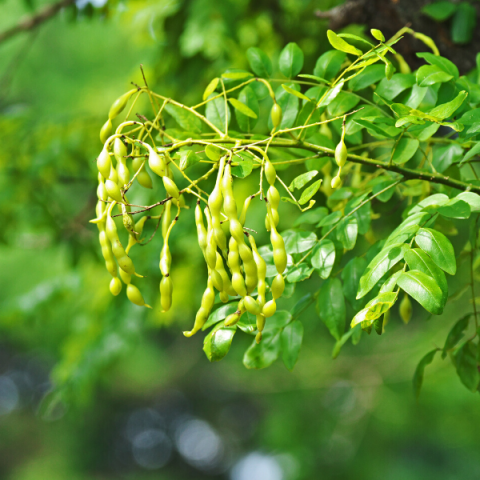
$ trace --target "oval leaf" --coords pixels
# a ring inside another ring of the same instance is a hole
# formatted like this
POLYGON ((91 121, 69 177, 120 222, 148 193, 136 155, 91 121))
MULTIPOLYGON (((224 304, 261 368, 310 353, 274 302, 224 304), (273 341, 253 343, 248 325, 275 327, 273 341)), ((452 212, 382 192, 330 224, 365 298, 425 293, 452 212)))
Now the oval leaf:
POLYGON ((456 274, 456 261, 453 246, 446 236, 435 230, 427 228, 421 228, 416 234, 415 241, 418 246, 431 257, 434 262, 443 270, 452 275, 456 274))

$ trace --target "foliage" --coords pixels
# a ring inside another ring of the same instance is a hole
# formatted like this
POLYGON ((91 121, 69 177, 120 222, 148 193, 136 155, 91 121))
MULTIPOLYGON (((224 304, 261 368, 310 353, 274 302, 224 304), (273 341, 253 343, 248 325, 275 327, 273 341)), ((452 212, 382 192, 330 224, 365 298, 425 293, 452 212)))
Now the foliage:
MULTIPOLYGON (((169 244, 170 232, 189 207, 188 195, 194 196, 198 243, 208 265, 207 286, 192 329, 183 333, 188 337, 207 327, 215 327, 205 338, 204 350, 211 362, 222 359, 228 352, 237 331, 256 336, 243 358, 246 368, 266 368, 282 354, 287 368, 294 368, 304 333, 299 315, 275 309, 279 297, 317 272, 325 281, 307 301, 316 304, 318 315, 336 341, 334 358, 349 338, 357 344, 361 331, 383 333, 402 289, 405 293, 399 312, 406 323, 411 317, 411 297, 431 314, 441 315, 450 297, 446 275, 455 276, 458 262, 470 263, 473 312, 463 330, 472 330, 466 343, 458 344, 458 336, 450 335, 448 352, 463 383, 472 391, 479 390, 477 320, 473 280, 476 257, 480 185, 474 164, 477 146, 479 86, 460 74, 453 64, 441 56, 430 38, 405 28, 387 42, 379 30, 372 32, 376 45, 354 34, 326 32, 333 49, 321 55, 312 74, 301 74, 305 56, 296 43, 289 43, 279 55, 279 69, 285 78, 272 78, 272 62, 258 47, 246 53, 255 77, 247 70, 229 69, 208 84, 201 102, 191 107, 139 86, 115 100, 100 134, 104 147, 97 159, 99 174, 97 219, 103 255, 113 279, 109 287, 114 295, 120 294, 122 279, 131 301, 142 307, 146 303, 131 277, 136 271, 128 254, 133 245, 145 243, 141 236, 146 221, 155 220, 162 235, 160 301, 164 312, 170 309, 175 278, 169 244), (401 223, 385 240, 377 239, 371 225, 373 200, 400 206, 403 210, 401 223), (412 73, 393 48, 404 32, 414 35, 434 51, 417 54, 428 63, 412 73), (280 194, 274 184, 282 186, 287 194, 282 200, 297 206, 302 214, 297 220, 299 228, 278 232, 280 194), (257 248, 255 237, 265 238, 251 226, 250 204, 259 200, 266 205, 264 222, 272 244, 257 248), (153 111, 152 119, 129 120, 135 104, 142 95, 148 97, 153 111), (151 174, 162 179, 163 187, 154 189, 152 204, 141 204, 139 187, 152 188, 151 174), (465 222, 471 234, 453 246, 446 233, 451 235, 455 220, 465 222), (238 200, 232 190, 258 171, 258 185, 238 200), (114 218, 121 217, 129 240, 125 250, 119 240, 114 218), (290 168, 304 163, 306 171, 286 182, 290 168), (113 130, 112 122, 131 100, 125 119, 113 130), (340 277, 345 252, 353 252, 346 269, 355 271, 340 277), (311 211, 322 191, 327 205, 311 211), (216 173, 214 188, 207 194, 208 178, 216 173), (208 223, 205 229, 201 203, 208 223), (320 170, 324 177, 313 182, 320 170), (121 212, 113 215, 117 203, 121 212), (352 329, 346 331, 347 317, 352 329)), ((433 360, 433 351, 422 360, 416 374, 415 387, 418 395, 425 366, 433 360)))

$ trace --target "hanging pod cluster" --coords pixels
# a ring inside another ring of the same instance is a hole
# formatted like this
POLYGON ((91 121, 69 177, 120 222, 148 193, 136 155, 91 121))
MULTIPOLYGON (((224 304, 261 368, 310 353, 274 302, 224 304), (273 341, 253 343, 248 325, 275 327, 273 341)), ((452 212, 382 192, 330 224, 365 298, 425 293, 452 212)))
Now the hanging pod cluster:
MULTIPOLYGON (((161 308, 164 313, 172 306, 173 281, 171 274, 172 257, 169 245, 171 233, 185 205, 183 193, 193 193, 190 187, 180 191, 175 181, 172 168, 180 169, 170 156, 167 148, 158 148, 146 142, 152 139, 147 125, 132 121, 124 121, 113 131, 112 121, 126 106, 130 97, 138 90, 131 90, 115 101, 110 110, 109 117, 99 134, 104 146, 97 159, 98 178, 96 218, 90 222, 98 224, 100 243, 108 272, 112 275, 110 290, 113 295, 119 295, 125 283, 127 298, 136 305, 148 307, 139 289, 132 281, 134 277, 142 277, 136 271, 129 252, 137 243, 143 243, 142 234, 147 220, 156 219, 161 225, 163 244, 160 254, 159 267, 162 277, 159 287, 161 308), (162 208, 160 215, 145 214, 137 220, 126 195, 135 181, 140 187, 152 189, 152 173, 162 179, 166 197, 156 205, 162 208), (115 216, 121 216, 124 229, 128 234, 128 244, 124 248, 119 236, 115 216), (124 134, 124 127, 134 127, 124 134), (115 215, 115 205, 121 211, 115 215)), ((269 185, 265 199, 266 207, 265 225, 270 234, 275 266, 278 272, 269 290, 266 280, 266 263, 259 252, 253 235, 244 229, 248 208, 255 195, 247 197, 239 216, 233 190, 232 163, 233 151, 210 144, 206 152, 218 171, 214 188, 205 201, 200 195, 195 208, 195 218, 198 242, 205 259, 208 273, 207 284, 192 330, 183 333, 188 337, 200 330, 207 320, 214 306, 216 291, 222 302, 227 303, 232 297, 238 300, 237 310, 224 321, 226 326, 235 325, 246 311, 255 316, 258 332, 255 340, 260 343, 266 319, 276 312, 276 300, 282 295, 285 285, 283 274, 288 262, 283 238, 277 231, 280 196, 275 186, 276 170, 262 149, 263 161, 261 171, 269 185)), ((275 128, 280 124, 281 109, 275 102, 272 112, 275 128)))

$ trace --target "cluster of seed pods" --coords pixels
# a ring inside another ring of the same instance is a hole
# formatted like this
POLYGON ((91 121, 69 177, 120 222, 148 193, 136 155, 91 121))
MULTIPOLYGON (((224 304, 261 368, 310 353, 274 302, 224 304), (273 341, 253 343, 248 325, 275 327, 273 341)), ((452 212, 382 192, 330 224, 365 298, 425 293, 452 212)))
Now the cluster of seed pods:
MULTIPOLYGON (((171 275, 172 258, 169 247, 170 234, 185 204, 183 194, 191 190, 180 191, 175 183, 171 168, 172 159, 165 150, 158 150, 139 138, 122 133, 122 127, 136 122, 123 122, 113 135, 112 121, 124 108, 135 89, 118 99, 110 109, 109 118, 101 130, 100 137, 104 146, 97 159, 98 179, 96 218, 91 222, 97 224, 100 243, 108 272, 112 275, 110 290, 113 295, 118 295, 125 283, 128 299, 136 305, 148 307, 138 287, 131 282, 134 277, 142 277, 136 271, 129 254, 131 248, 139 242, 146 220, 156 217, 161 223, 161 232, 163 239, 159 265, 162 276, 160 283, 160 303, 163 311, 169 310, 172 304, 173 281, 171 275), (146 188, 152 188, 152 180, 146 168, 147 163, 150 171, 162 178, 167 197, 162 201, 163 209, 161 215, 153 216, 145 215, 135 222, 130 210, 126 194, 134 181, 146 188), (129 236, 126 249, 120 241, 113 213, 116 205, 120 209, 124 227, 129 236)), ((204 256, 208 270, 207 287, 203 295, 192 329, 183 334, 188 337, 200 330, 207 320, 212 310, 217 292, 221 301, 225 303, 232 297, 238 299, 237 310, 226 318, 225 325, 230 326, 238 322, 245 312, 255 315, 258 333, 256 339, 260 343, 266 319, 276 312, 276 301, 282 294, 285 286, 283 276, 287 263, 287 256, 283 239, 277 230, 280 195, 275 187, 276 173, 274 166, 264 154, 262 171, 269 185, 265 200, 267 209, 265 224, 270 234, 274 261, 277 272, 270 289, 271 299, 267 301, 266 263, 259 252, 254 238, 244 227, 248 208, 255 195, 247 197, 239 216, 233 191, 232 163, 233 151, 211 146, 218 171, 215 185, 203 210, 199 199, 195 209, 195 219, 199 246, 204 256)))

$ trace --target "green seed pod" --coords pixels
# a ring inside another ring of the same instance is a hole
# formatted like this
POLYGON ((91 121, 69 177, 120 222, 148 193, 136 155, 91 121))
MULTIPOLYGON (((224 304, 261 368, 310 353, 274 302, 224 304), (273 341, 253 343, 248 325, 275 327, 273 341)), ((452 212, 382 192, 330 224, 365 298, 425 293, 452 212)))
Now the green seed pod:
POLYGON ((121 281, 118 277, 114 277, 110 282, 109 288, 112 295, 117 296, 118 296, 122 289, 122 285, 121 281))
POLYGON ((123 215, 122 217, 124 228, 132 235, 136 235, 135 227, 135 223, 132 216, 126 210, 124 205, 122 205, 122 211, 123 215))
POLYGON ((140 291, 136 286, 131 283, 127 285, 127 296, 130 301, 135 304, 139 306, 144 306, 150 308, 152 308, 150 306, 146 304, 140 291))
POLYGON ((262 337, 262 332, 259 331, 256 335, 255 340, 258 345, 261 341, 262 337))
POLYGON ((223 303, 227 303, 229 300, 229 295, 224 291, 223 291, 219 293, 219 297, 222 302, 223 303))
POLYGON ((205 253, 207 244, 207 232, 204 225, 202 211, 200 205, 198 201, 195 210, 195 221, 197 229, 197 236, 198 242, 202 252, 205 257, 205 253))
MULTIPOLYGON (((108 193, 105 187, 104 179, 102 175, 100 173, 98 174, 99 180, 99 181, 97 189, 97 198, 105 203, 108 199, 108 193)), ((101 201, 100 203, 103 205, 101 201)))
POLYGON ((131 283, 131 281, 132 275, 125 272, 121 269, 120 268, 119 273, 120 277, 124 284, 125 283, 127 285, 131 283))
POLYGON ((272 283, 271 289, 274 300, 280 298, 283 293, 285 286, 285 282, 282 274, 277 274, 272 283))
POLYGON ((257 315, 261 313, 261 308, 258 303, 257 303, 253 297, 247 295, 247 296, 244 297, 244 304, 247 311, 248 312, 254 315, 257 315))
POLYGON ((341 175, 336 175, 338 176, 333 177, 331 182, 331 186, 334 190, 335 189, 340 187, 342 183, 340 176, 341 175))
POLYGON ((173 180, 166 176, 163 177, 163 182, 168 196, 170 196, 176 199, 179 199, 179 192, 178 188, 173 180))
POLYGON ((113 128, 112 123, 110 119, 108 119, 102 127, 100 131, 100 140, 102 144, 104 144, 110 136, 112 134, 112 130, 113 128))
POLYGON ((265 326, 266 320, 265 316, 262 314, 260 314, 256 316, 256 323, 257 329, 259 332, 260 333, 262 332, 265 326))
POLYGON ((335 160, 337 164, 339 167, 343 167, 345 165, 347 158, 348 153, 347 148, 343 140, 343 135, 342 138, 338 144, 335 150, 335 160))
POLYGON ((118 177, 118 184, 123 187, 124 186, 128 184, 130 180, 130 173, 128 167, 127 167, 125 159, 122 159, 122 161, 119 161, 116 168, 118 177))
POLYGON ((97 159, 97 168, 104 178, 109 178, 111 169, 111 161, 110 156, 105 147, 101 152, 97 159))
POLYGON ((160 297, 161 305, 163 310, 161 311, 165 312, 169 310, 172 304, 172 300, 173 286, 172 281, 170 276, 164 276, 160 283, 160 291, 161 299, 160 297))
POLYGON ((269 300, 264 306, 262 310, 262 314, 267 318, 272 316, 275 314, 276 310, 276 305, 275 300, 269 300))
POLYGON ((280 195, 277 189, 272 185, 273 186, 270 186, 267 192, 267 199, 271 206, 272 210, 277 210, 280 202, 280 195))
POLYGON ((218 252, 216 253, 217 261, 215 266, 215 270, 221 275, 222 279, 223 291, 227 294, 233 296, 237 295, 232 286, 231 281, 226 270, 225 269, 222 256, 218 252))
POLYGON ((267 180, 270 185, 274 185, 276 178, 276 171, 273 165, 270 161, 267 160, 265 164, 265 175, 267 180))
POLYGON ((228 256, 228 265, 232 274, 232 286, 236 293, 242 297, 246 297, 247 292, 244 279, 241 273, 240 266, 240 256, 238 250, 238 245, 234 238, 231 236, 229 245, 230 249, 228 256))
POLYGON ((273 250, 273 255, 274 261, 277 271, 279 274, 283 273, 286 267, 287 263, 287 255, 285 247, 284 241, 281 235, 277 232, 275 227, 272 227, 270 233, 273 250))
POLYGON ((220 274, 216 269, 211 269, 210 274, 214 288, 220 292, 222 292, 224 289, 222 276, 220 274))
POLYGON ((149 153, 148 162, 151 169, 156 174, 161 177, 165 176, 167 171, 165 162, 164 158, 158 155, 152 147, 147 146, 149 153))
POLYGON ((207 287, 202 297, 201 306, 197 313, 192 331, 185 331, 183 332, 186 337, 190 337, 202 328, 209 316, 214 303, 215 295, 212 282, 209 276, 207 287))
POLYGON ((392 77, 395 71, 395 69, 392 63, 391 62, 387 62, 385 65, 385 75, 388 81, 389 80, 392 78, 392 77))
POLYGON ((239 220, 242 226, 244 226, 246 219, 246 215, 251 202, 252 198, 250 195, 249 197, 247 197, 244 203, 243 207, 239 220))
POLYGON ((166 202, 161 221, 162 235, 164 239, 167 235, 167 233, 171 223, 171 202, 166 202))
POLYGON ((117 100, 115 100, 111 107, 109 111, 109 119, 111 120, 115 118, 125 107, 131 95, 137 91, 137 89, 133 89, 119 97, 117 100))
POLYGON ((234 312, 226 317, 225 322, 224 321, 225 326, 230 326, 234 325, 239 321, 240 317, 241 317, 240 312, 234 312))
POLYGON ((160 257, 159 267, 162 274, 163 275, 168 275, 170 272, 171 263, 172 259, 168 244, 166 240, 162 248, 161 254, 160 257))
POLYGON ((108 178, 105 182, 105 186, 108 194, 112 199, 119 203, 123 203, 124 199, 123 201, 122 195, 120 189, 116 183, 109 179, 108 178))
POLYGON ((136 172, 141 168, 142 168, 136 177, 139 184, 145 188, 152 189, 153 186, 152 181, 150 176, 143 166, 144 160, 142 157, 135 157, 132 162, 132 169, 136 172))
POLYGON ((120 137, 116 137, 114 141, 113 147, 113 151, 116 159, 118 160, 116 161, 120 161, 126 157, 127 153, 127 148, 124 143, 120 137))
POLYGON ((412 305, 408 295, 405 293, 404 297, 401 302, 399 308, 399 312, 402 319, 405 324, 408 324, 411 319, 412 313, 412 305))
POLYGON ((275 102, 274 103, 271 110, 271 116, 273 127, 276 129, 281 124, 282 118, 282 110, 279 104, 275 102))

